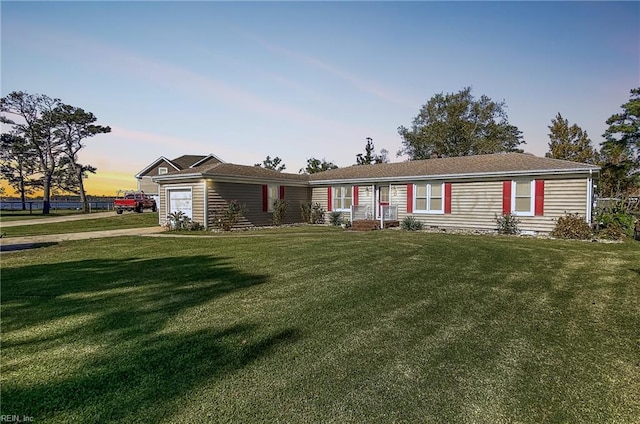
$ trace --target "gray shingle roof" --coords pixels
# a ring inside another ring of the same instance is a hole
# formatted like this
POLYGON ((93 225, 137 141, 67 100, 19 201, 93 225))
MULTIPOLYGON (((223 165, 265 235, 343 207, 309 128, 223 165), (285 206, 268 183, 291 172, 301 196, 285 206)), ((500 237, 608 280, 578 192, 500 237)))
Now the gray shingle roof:
POLYGON ((410 161, 398 163, 377 164, 371 165, 358 165, 326 171, 310 175, 309 179, 311 183, 324 181, 380 179, 391 179, 400 177, 427 176, 436 177, 441 176, 499 174, 508 173, 520 174, 530 172, 581 172, 598 171, 599 167, 587 164, 534 156, 529 154, 513 153, 494 154, 410 161))
POLYGON ((172 163, 182 170, 188 168, 199 161, 205 158, 207 156, 199 155, 183 155, 179 157, 171 160, 172 163))
POLYGON ((239 177, 249 179, 282 180, 303 182, 308 181, 308 176, 304 175, 285 173, 259 167, 233 164, 229 163, 205 163, 204 165, 185 169, 164 175, 173 178, 180 176, 196 174, 206 176, 239 177))

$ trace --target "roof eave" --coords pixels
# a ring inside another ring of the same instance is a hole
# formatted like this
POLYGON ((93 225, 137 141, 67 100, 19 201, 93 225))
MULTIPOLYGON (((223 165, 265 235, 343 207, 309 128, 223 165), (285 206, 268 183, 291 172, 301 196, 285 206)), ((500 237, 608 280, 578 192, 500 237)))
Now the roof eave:
POLYGON ((323 185, 353 183, 390 182, 397 182, 421 180, 427 179, 438 180, 452 179, 461 180, 475 179, 479 177, 486 178, 491 178, 509 176, 524 176, 553 175, 558 175, 598 173, 600 169, 599 167, 590 167, 588 168, 558 169, 534 170, 510 171, 491 172, 456 174, 417 175, 407 176, 378 177, 366 178, 349 178, 339 179, 313 180, 309 181, 309 185, 323 185))
POLYGON ((167 174, 160 176, 153 177, 151 181, 158 183, 163 183, 175 181, 186 180, 209 178, 219 182, 245 183, 267 184, 271 183, 278 184, 285 184, 289 186, 297 186, 308 187, 309 185, 307 180, 294 180, 271 178, 253 177, 249 176, 235 175, 236 176, 211 173, 202 173, 176 174, 167 174))

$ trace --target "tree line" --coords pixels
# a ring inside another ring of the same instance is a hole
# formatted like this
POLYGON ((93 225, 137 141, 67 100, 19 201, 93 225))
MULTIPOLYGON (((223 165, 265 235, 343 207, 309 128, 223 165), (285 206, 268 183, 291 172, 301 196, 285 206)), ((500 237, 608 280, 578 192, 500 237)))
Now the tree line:
POLYGON ((89 210, 83 181, 87 178, 88 174, 96 172, 96 168, 88 164, 80 164, 78 154, 84 146, 85 140, 98 134, 111 132, 110 127, 94 124, 98 120, 91 112, 63 103, 60 99, 18 91, 1 98, 0 106, 2 114, 0 119, 10 130, 1 134, 0 145, 0 173, 14 190, 20 194, 23 209, 25 209, 25 196, 37 190, 43 191, 43 214, 48 214, 50 210, 50 201, 53 190, 57 189, 79 195, 85 212, 89 210))
MULTIPOLYGON (((508 121, 505 102, 496 102, 484 95, 475 99, 469 86, 456 93, 440 93, 433 96, 421 107, 410 128, 400 126, 397 131, 402 138, 402 146, 396 156, 407 155, 410 161, 444 157, 465 156, 506 152, 525 152, 520 146, 526 143, 520 130, 508 121)), ((558 159, 599 165, 601 169, 598 187, 599 195, 603 197, 623 197, 634 193, 640 187, 640 87, 630 90, 630 100, 621 106, 622 110, 605 121, 608 126, 599 149, 595 148, 587 133, 575 123, 570 125, 560 112, 551 120, 547 157, 558 159)), ((376 155, 372 138, 367 137, 364 152, 356 154, 356 166, 388 162, 388 152, 384 149, 376 155)), ((298 172, 310 174, 336 168, 335 163, 310 157, 306 167, 298 172)), ((272 160, 268 156, 264 163, 255 165, 281 171, 286 167, 278 157, 272 160)))

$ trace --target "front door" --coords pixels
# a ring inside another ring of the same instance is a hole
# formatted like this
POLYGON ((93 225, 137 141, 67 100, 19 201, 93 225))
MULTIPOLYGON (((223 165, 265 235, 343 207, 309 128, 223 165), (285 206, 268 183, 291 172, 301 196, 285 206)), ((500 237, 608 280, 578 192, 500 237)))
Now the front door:
POLYGON ((382 216, 383 212, 383 206, 388 206, 390 203, 390 186, 376 186, 376 196, 377 200, 376 211, 376 219, 378 219, 382 216))

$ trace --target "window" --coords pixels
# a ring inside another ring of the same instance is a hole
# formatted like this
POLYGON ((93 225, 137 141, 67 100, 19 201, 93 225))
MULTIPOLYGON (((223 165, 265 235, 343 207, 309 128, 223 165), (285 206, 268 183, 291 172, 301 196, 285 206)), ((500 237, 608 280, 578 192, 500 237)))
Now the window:
POLYGON ((514 215, 525 216, 534 216, 534 195, 533 195, 535 188, 534 181, 528 180, 512 181, 512 211, 514 215))
POLYGON ((166 167, 159 167, 158 170, 158 175, 163 175, 168 173, 168 168, 166 167))
POLYGON ((279 186, 277 185, 268 185, 267 196, 267 212, 273 212, 274 210, 274 205, 275 201, 279 199, 279 186))
POLYGON ((437 184, 425 183, 427 184, 415 184, 415 198, 413 203, 415 206, 413 211, 417 213, 436 213, 440 214, 444 213, 444 184, 441 183, 437 184))
POLYGON ((351 209, 353 196, 352 198, 353 191, 351 186, 340 186, 338 187, 333 187, 332 192, 333 192, 332 205, 332 210, 337 211, 346 211, 351 209))

